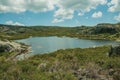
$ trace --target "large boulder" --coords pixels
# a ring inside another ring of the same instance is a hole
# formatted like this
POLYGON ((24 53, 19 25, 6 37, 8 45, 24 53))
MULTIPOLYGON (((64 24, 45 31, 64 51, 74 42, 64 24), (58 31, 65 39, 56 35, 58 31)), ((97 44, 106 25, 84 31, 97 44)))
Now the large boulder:
POLYGON ((109 56, 116 55, 120 55, 120 45, 115 45, 117 46, 112 46, 109 52, 109 56))
POLYGON ((8 44, 0 44, 0 52, 10 52, 14 51, 14 47, 12 45, 8 44))

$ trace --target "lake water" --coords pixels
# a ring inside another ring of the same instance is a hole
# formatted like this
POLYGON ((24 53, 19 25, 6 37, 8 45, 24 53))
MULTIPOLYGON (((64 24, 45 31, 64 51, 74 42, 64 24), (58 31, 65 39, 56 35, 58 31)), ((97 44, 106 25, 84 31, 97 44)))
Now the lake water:
POLYGON ((60 49, 76 48, 86 48, 98 46, 109 45, 115 45, 120 43, 120 42, 105 40, 91 40, 81 39, 75 38, 63 37, 59 37, 53 36, 55 37, 34 37, 25 39, 17 40, 17 42, 20 42, 25 43, 31 45, 32 51, 31 55, 32 54, 40 54, 52 52, 56 51, 60 49))

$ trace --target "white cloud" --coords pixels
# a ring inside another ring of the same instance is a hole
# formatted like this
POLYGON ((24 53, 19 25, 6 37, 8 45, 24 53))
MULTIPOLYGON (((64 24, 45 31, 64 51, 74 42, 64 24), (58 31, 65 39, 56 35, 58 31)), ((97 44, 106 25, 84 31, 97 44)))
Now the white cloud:
POLYGON ((115 20, 120 21, 120 12, 118 15, 114 17, 115 20))
POLYGON ((63 19, 61 20, 70 19, 71 19, 75 16, 73 16, 75 11, 77 11, 79 16, 85 15, 83 14, 87 12, 88 12, 93 9, 97 9, 95 8, 99 5, 105 5, 107 2, 107 0, 73 0, 75 1, 71 0, 66 0, 62 1, 64 0, 59 0, 57 4, 58 8, 58 9, 59 10, 55 11, 54 16, 56 19, 61 19, 59 20, 63 19))
POLYGON ((107 0, 73 0, 75 1, 71 0, 66 0, 62 1, 64 0, 59 0, 59 5, 60 7, 64 7, 66 9, 71 9, 69 8, 83 12, 86 11, 84 12, 91 10, 91 9, 95 9, 97 5, 101 4, 102 5, 106 4, 107 2, 107 0))
POLYGON ((120 0, 112 0, 107 4, 109 7, 108 11, 111 12, 120 11, 120 0))
POLYGON ((72 19, 73 17, 73 13, 75 12, 71 9, 66 10, 66 9, 61 8, 59 9, 56 11, 55 10, 54 17, 55 17, 54 21, 61 22, 65 20, 63 19, 72 19))
POLYGON ((13 25, 24 26, 24 24, 18 22, 14 22, 10 20, 10 21, 5 22, 5 24, 9 25, 13 25))
POLYGON ((15 1, 11 0, 0 0, 0 12, 13 12, 17 13, 24 12, 28 10, 29 11, 38 12, 42 12, 52 10, 54 9, 54 5, 56 2, 57 1, 45 0, 13 0, 15 1))
POLYGON ((100 11, 96 12, 94 12, 92 16, 92 18, 98 18, 102 17, 102 12, 100 11))
POLYGON ((27 11, 38 12, 42 12, 51 11, 51 10, 55 11, 54 14, 54 18, 56 19, 52 21, 55 22, 53 21, 61 22, 67 19, 71 19, 75 16, 73 16, 75 11, 78 12, 78 16, 80 16, 85 15, 83 14, 92 10, 93 9, 97 9, 95 8, 99 5, 105 5, 107 2, 107 0, 73 0, 75 1, 71 0, 0 0, 0 11, 1 13, 6 12, 11 12, 18 13, 27 11))
POLYGON ((35 12, 43 12, 52 10, 56 7, 54 7, 55 1, 47 0, 26 0, 27 4, 26 2, 27 7, 27 11, 28 10, 35 12), (28 1, 28 2, 27 3, 27 1, 28 1))
POLYGON ((61 19, 55 19, 51 22, 54 23, 63 22, 65 20, 61 19))
MULTIPOLYGON (((120 0, 112 0, 107 4, 109 8, 108 9, 109 12, 120 12, 120 0)), ((120 13, 114 17, 115 20, 120 21, 120 13)))
POLYGON ((78 16, 83 16, 85 14, 81 12, 81 14, 79 11, 78 16))
POLYGON ((16 13, 20 12, 24 12, 26 9, 24 5, 25 5, 25 1, 23 0, 14 0, 16 1, 10 0, 0 0, 0 12, 16 12, 16 13))

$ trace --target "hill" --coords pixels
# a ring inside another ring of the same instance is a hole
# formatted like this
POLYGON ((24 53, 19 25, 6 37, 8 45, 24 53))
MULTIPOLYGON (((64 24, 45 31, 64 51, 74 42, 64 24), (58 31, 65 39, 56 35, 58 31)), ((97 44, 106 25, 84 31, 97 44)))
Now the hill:
POLYGON ((96 39, 119 39, 120 37, 120 23, 113 24, 107 23, 100 23, 102 24, 98 24, 95 26, 88 27, 88 26, 72 27, 60 27, 56 26, 58 27, 52 26, 20 26, 6 25, 2 25, 1 23, 0 28, 0 37, 2 38, 15 39, 26 38, 30 36, 63 36, 76 37, 81 38, 96 39))

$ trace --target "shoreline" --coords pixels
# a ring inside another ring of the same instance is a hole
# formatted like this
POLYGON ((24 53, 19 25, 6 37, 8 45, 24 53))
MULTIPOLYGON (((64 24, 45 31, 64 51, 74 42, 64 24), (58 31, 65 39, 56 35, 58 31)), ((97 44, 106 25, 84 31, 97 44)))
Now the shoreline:
MULTIPOLYGON (((27 44, 23 43, 16 42, 15 40, 5 40, 11 43, 13 43, 13 42, 18 44, 22 46, 18 48, 20 49, 16 50, 18 51, 14 51, 16 54, 13 55, 6 60, 17 60, 17 57, 21 55, 28 54, 31 52, 31 46, 27 44), (21 47, 22 47, 22 48, 21 49, 21 47)), ((118 39, 114 40, 112 39, 98 38, 92 38, 86 37, 72 36, 59 36, 55 35, 58 37, 65 37, 76 38, 81 39, 94 40, 104 40, 115 41, 120 42, 120 40, 118 39)), ((31 36, 34 37, 50 37, 48 36, 31 36)), ((26 38, 22 38, 22 39, 30 38, 28 37, 24 37, 26 38)), ((21 38, 20 38, 20 39, 21 39, 21 38)))

